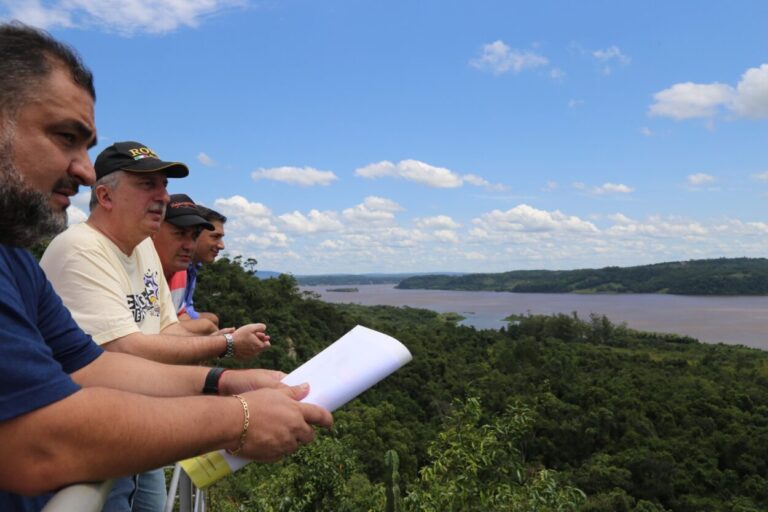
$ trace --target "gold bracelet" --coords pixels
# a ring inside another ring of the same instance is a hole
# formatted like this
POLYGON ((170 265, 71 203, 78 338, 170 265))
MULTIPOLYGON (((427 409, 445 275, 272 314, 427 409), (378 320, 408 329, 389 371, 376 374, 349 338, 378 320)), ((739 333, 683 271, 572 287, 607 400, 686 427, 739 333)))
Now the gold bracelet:
POLYGON ((239 454, 243 447, 245 443, 249 426, 250 417, 248 404, 245 399, 238 395, 232 395, 233 397, 238 399, 241 403, 243 408, 244 415, 244 419, 243 428, 240 436, 239 441, 238 447, 234 450, 225 450, 231 455, 235 455, 239 454))

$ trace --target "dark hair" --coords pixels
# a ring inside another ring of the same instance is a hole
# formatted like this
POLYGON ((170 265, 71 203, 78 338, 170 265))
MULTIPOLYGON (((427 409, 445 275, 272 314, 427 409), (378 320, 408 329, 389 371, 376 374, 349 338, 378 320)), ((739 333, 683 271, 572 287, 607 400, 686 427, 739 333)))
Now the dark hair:
POLYGON ((216 211, 201 205, 196 205, 198 209, 200 214, 206 221, 211 222, 217 221, 222 223, 223 225, 227 220, 226 216, 225 216, 216 211))
POLYGON ((56 40, 48 33, 17 21, 0 24, 0 113, 7 115, 15 113, 35 92, 41 81, 48 76, 56 65, 60 65, 69 71, 74 83, 83 88, 95 101, 95 92, 92 73, 84 64, 74 49, 56 40))

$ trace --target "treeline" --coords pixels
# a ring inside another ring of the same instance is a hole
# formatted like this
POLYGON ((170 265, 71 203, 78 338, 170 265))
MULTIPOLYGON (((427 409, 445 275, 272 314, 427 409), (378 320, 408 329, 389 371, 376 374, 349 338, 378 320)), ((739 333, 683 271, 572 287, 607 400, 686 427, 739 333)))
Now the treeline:
MULTIPOLYGON (((378 284, 397 284, 404 280, 418 275, 421 276, 425 274, 405 273, 399 273, 395 274, 339 274, 317 275, 299 275, 295 277, 299 285, 304 286, 333 285, 355 285, 378 284)), ((461 275, 459 274, 448 274, 451 275, 461 275)))
POLYGON ((584 269, 564 271, 533 270, 529 271, 513 271, 501 273, 469 274, 456 276, 440 275, 415 276, 401 281, 396 288, 405 289, 433 289, 475 291, 501 291, 523 293, 661 293, 687 295, 768 295, 768 258, 721 258, 705 260, 695 260, 629 267, 607 267, 599 269, 584 269))
POLYGON ((226 326, 261 320, 268 324, 274 347, 258 360, 262 366, 291 371, 358 323, 390 334, 409 346, 414 361, 337 412, 333 429, 319 434, 318 440, 276 465, 253 464, 215 485, 209 493, 211 511, 397 511, 531 511, 755 511, 768 509, 768 352, 724 345, 703 345, 689 338, 637 332, 598 316, 582 320, 573 315, 525 316, 498 331, 459 326, 447 316, 420 309, 327 304, 299 291, 295 280, 289 276, 259 282, 234 260, 221 259, 201 272, 196 300, 201 308, 219 312, 226 326))

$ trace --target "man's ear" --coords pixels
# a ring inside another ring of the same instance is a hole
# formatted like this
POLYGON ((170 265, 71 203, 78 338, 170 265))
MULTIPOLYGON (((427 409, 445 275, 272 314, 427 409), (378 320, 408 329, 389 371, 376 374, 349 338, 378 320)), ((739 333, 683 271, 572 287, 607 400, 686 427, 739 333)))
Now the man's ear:
POLYGON ((111 190, 107 186, 103 185, 97 185, 94 191, 98 202, 101 207, 110 212, 113 207, 113 203, 112 201, 111 190))

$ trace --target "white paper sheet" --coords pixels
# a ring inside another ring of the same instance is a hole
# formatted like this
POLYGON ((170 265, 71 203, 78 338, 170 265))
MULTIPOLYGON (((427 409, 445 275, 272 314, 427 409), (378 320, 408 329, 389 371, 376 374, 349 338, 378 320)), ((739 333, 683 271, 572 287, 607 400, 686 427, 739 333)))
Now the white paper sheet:
MULTIPOLYGON (((412 360, 412 355, 404 345, 394 338, 380 332, 358 325, 331 345, 285 377, 282 381, 288 385, 298 385, 306 382, 310 384, 310 393, 301 401, 318 405, 333 412, 412 360)), ((216 467, 217 463, 210 458, 205 459, 205 464, 194 464, 195 459, 203 459, 200 457, 181 463, 197 487, 204 488, 220 478, 227 471, 204 472, 199 469, 207 465, 216 467)), ((232 473, 248 464, 250 460, 228 454, 225 450, 221 450, 215 459, 225 461, 232 473)))

